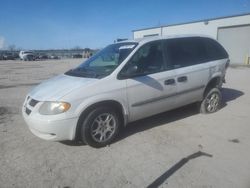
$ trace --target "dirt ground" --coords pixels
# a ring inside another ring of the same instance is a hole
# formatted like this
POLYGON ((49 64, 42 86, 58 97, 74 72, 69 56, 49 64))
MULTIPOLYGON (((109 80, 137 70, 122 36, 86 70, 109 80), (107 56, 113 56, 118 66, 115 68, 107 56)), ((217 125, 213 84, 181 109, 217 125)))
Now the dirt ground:
POLYGON ((194 105, 185 107, 132 123, 123 131, 115 143, 105 148, 95 149, 79 143, 65 142, 51 142, 42 140, 34 136, 28 129, 21 115, 21 107, 25 97, 31 88, 48 78, 64 72, 83 61, 79 60, 61 60, 32 62, 12 61, 0 61, 0 187, 54 187, 58 188, 81 187, 104 187, 108 188, 127 187, 168 187, 172 188, 183 187, 249 188, 250 182, 250 68, 229 68, 226 77, 227 82, 222 89, 224 105, 219 112, 209 115, 203 115, 198 113, 194 105))

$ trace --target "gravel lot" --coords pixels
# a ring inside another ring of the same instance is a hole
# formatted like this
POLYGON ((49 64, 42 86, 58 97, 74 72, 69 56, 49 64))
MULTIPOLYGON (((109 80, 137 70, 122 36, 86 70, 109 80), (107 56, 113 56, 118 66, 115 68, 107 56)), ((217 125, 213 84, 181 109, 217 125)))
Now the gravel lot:
POLYGON ((222 90, 224 103, 223 108, 215 114, 207 115, 199 114, 194 105, 192 105, 132 123, 123 131, 117 141, 108 147, 97 149, 78 143, 64 142, 48 142, 35 137, 28 129, 21 116, 21 107, 25 96, 31 88, 46 79, 63 72, 78 64, 83 60, 76 59, 72 60, 61 60, 33 62, 9 61, 0 61, 0 187, 101 187, 111 188, 116 187, 168 187, 172 188, 179 187, 216 187, 220 188, 241 187, 250 188, 250 182, 250 72, 250 68, 229 68, 227 74, 227 82, 222 90))

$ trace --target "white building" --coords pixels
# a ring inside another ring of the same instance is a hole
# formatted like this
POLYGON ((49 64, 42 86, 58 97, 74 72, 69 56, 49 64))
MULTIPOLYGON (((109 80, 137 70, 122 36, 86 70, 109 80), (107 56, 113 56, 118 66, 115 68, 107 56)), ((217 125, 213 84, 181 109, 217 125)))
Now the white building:
POLYGON ((249 62, 250 52, 250 13, 246 14, 236 15, 231 16, 215 18, 185 23, 168 25, 157 27, 148 28, 135 30, 133 31, 133 35, 134 39, 146 37, 151 36, 188 34, 201 34, 210 36, 218 40, 225 48, 228 52, 232 63, 237 64, 243 64, 249 62))

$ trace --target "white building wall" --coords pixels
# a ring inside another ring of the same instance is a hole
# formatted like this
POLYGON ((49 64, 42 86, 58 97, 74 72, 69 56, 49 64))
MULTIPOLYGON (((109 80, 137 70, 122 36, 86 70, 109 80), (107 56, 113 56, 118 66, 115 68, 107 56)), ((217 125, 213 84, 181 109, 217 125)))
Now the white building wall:
POLYGON ((242 25, 250 24, 250 15, 242 15, 244 16, 240 16, 225 18, 217 19, 208 21, 206 25, 204 21, 192 23, 183 24, 177 25, 154 28, 136 31, 134 31, 134 38, 142 38, 146 35, 152 35, 156 34, 161 35, 168 35, 189 34, 201 34, 210 36, 216 39, 217 39, 217 32, 219 27, 224 27, 242 25))
POLYGON ((152 35, 161 35, 161 28, 155 28, 151 29, 148 29, 139 31, 132 33, 134 34, 133 38, 134 36, 134 39, 141 38, 145 37, 143 36, 152 35))

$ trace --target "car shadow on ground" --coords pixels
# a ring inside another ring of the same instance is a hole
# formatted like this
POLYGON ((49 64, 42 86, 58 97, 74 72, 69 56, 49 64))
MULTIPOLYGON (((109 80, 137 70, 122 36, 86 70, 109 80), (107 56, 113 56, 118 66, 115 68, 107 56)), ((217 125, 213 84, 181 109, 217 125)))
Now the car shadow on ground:
POLYGON ((244 92, 234 89, 230 88, 223 88, 221 89, 222 97, 222 108, 226 106, 228 102, 232 101, 242 96, 243 94, 244 96, 244 92))
POLYGON ((169 111, 162 113, 143 119, 130 123, 122 130, 116 141, 118 141, 137 133, 144 131, 160 126, 188 117, 195 115, 199 113, 199 111, 197 107, 197 104, 192 104, 180 108, 169 111))
MULTIPOLYGON (((192 104, 176 109, 162 113, 140 120, 130 123, 125 127, 127 128, 123 128, 121 132, 114 142, 117 142, 130 136, 134 134, 154 128, 160 126, 188 117, 199 114, 199 109, 197 103, 193 104, 192 104)), ((223 88, 221 89, 222 97, 222 104, 221 108, 222 108, 226 107, 227 103, 236 99, 240 97, 245 94, 243 92, 235 89, 229 88, 223 88)), ((80 146, 85 145, 84 143, 77 141, 62 141, 61 143, 66 145, 73 146, 80 146)))
MULTIPOLYGON (((139 132, 145 131, 150 129, 170 123, 188 117, 199 114, 199 106, 196 102, 195 104, 191 104, 180 108, 169 111, 156 115, 140 120, 133 122, 128 124, 127 127, 122 130, 120 135, 118 137, 115 142, 123 139, 139 132)), ((222 108, 226 107, 228 102, 232 101, 240 97, 245 94, 243 92, 235 89, 229 88, 223 88, 221 89, 222 97, 222 103, 221 108, 222 108)))

